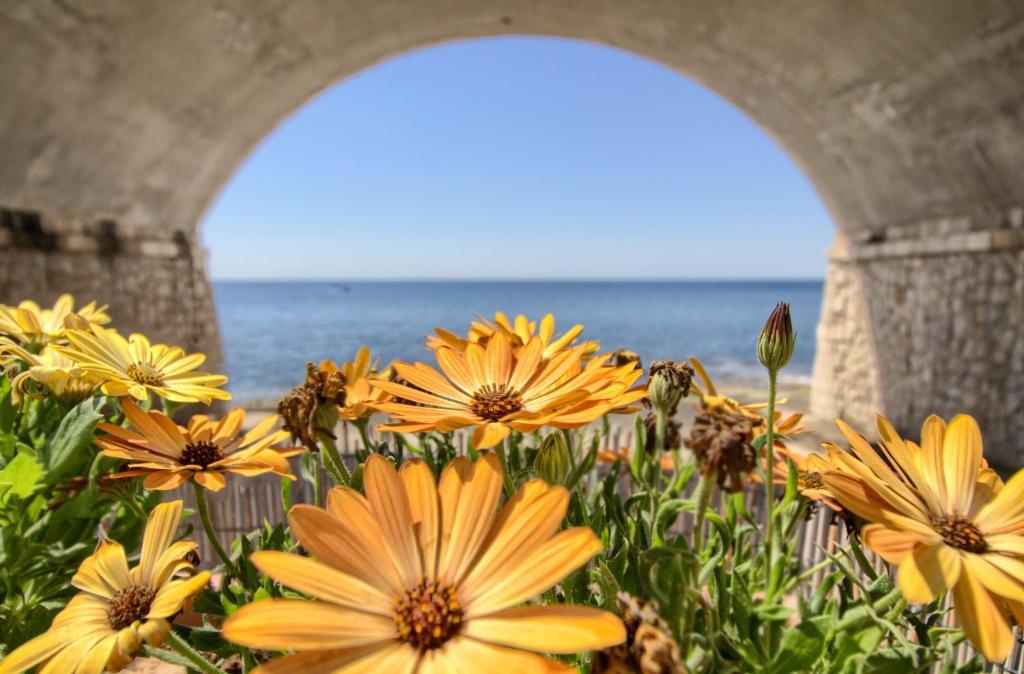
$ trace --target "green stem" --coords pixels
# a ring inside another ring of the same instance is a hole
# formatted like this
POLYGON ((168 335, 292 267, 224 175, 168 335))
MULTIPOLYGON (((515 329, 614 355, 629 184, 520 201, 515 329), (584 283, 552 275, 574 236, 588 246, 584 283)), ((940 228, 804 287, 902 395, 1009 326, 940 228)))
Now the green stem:
POLYGON ((167 642, 170 646, 187 660, 188 660, 195 669, 203 674, 226 674, 221 670, 207 660, 186 641, 183 639, 172 630, 167 637, 167 642))
POLYGON ((509 442, 509 438, 507 437, 494 448, 498 456, 503 475, 504 488, 507 498, 511 498, 515 491, 515 487, 509 472, 507 457, 507 446, 509 442))
POLYGON ((290 479, 282 477, 281 480, 281 504, 286 520, 292 505, 292 500, 291 496, 292 488, 292 482, 290 479))
POLYGON ((366 452, 373 452, 374 449, 369 437, 367 427, 367 419, 360 419, 352 422, 356 426, 363 444, 363 447, 366 452))
POLYGON ((197 510, 204 530, 208 539, 224 566, 229 576, 238 576, 229 556, 221 544, 210 519, 209 511, 204 488, 192 481, 196 499, 197 510))
MULTIPOLYGON (((777 374, 777 370, 769 370, 769 393, 767 413, 767 427, 765 439, 765 464, 764 473, 765 495, 765 531, 764 540, 765 578, 765 586, 766 592, 770 583, 772 563, 772 551, 774 516, 774 419, 777 374)), ((766 603, 770 603, 772 597, 766 595, 766 603)))
MULTIPOLYGON (((706 519, 706 515, 716 479, 714 472, 707 475, 701 475, 694 497, 695 501, 695 522, 692 536, 693 542, 694 562, 690 582, 691 591, 696 592, 699 579, 701 562, 703 557, 703 531, 706 519)), ((690 638, 693 630, 697 606, 696 601, 691 598, 687 605, 683 636, 682 652, 686 658, 690 645, 690 638)))
POLYGON ((316 451, 312 461, 313 486, 314 490, 313 500, 314 502, 313 506, 320 507, 321 501, 321 467, 323 459, 321 451, 316 451))
POLYGON ((323 451, 324 464, 327 471, 336 484, 343 486, 348 486, 351 480, 351 476, 344 463, 338 451, 335 440, 329 436, 321 436, 321 444, 323 451))

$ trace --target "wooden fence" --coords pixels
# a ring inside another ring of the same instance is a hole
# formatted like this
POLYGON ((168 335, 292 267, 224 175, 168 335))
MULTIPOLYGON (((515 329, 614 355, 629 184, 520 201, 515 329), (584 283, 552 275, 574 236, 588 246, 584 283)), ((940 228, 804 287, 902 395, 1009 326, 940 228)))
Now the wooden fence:
MULTIPOLYGON (((286 521, 281 501, 280 478, 262 476, 248 479, 228 479, 228 486, 219 493, 209 495, 213 523, 220 539, 226 545, 238 536, 262 527, 266 521, 272 525, 286 521)), ((828 508, 819 507, 799 530, 796 545, 802 568, 810 569, 827 559, 826 551, 833 552, 844 547, 850 538, 844 523, 835 519, 828 508)), ((985 671, 1006 674, 1024 674, 1024 635, 1018 627, 1015 631, 1015 645, 1005 662, 986 664, 985 671)), ((614 427, 602 440, 602 449, 611 450, 633 446, 632 428, 614 427)), ((340 452, 351 469, 354 464, 354 455, 361 446, 360 438, 344 425, 338 443, 340 452)), ((201 527, 197 526, 194 534, 200 545, 200 554, 204 565, 215 566, 216 556, 201 527)), ((292 503, 313 503, 313 490, 310 482, 299 479, 293 484, 292 503)), ((763 489, 750 489, 745 496, 747 510, 756 516, 763 512, 763 489)), ((196 508, 192 488, 176 489, 169 498, 182 498, 188 508, 196 508)), ((963 664, 975 654, 969 643, 964 642, 956 650, 957 664, 963 664)), ((865 548, 865 554, 878 572, 895 572, 883 561, 865 548)), ((693 530, 693 513, 683 513, 676 525, 682 532, 693 530)), ((829 570, 824 567, 813 575, 809 587, 817 587, 829 570)), ((468 434, 456 434, 456 443, 463 452, 466 448, 468 434)), ((954 622, 948 595, 946 601, 946 624, 951 626, 954 622)), ((321 483, 326 486, 332 484, 328 476, 322 472, 321 483)), ((717 491, 715 505, 722 508, 717 491)))

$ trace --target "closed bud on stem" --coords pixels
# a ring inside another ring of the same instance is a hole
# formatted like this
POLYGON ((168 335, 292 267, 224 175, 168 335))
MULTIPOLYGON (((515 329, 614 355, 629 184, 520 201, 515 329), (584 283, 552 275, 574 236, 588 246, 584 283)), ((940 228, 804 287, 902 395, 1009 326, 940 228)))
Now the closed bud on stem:
POLYGON ((689 364, 670 361, 655 361, 651 366, 649 372, 648 399, 655 408, 664 413, 670 413, 674 411, 681 399, 688 395, 694 371, 689 364))
POLYGON ((552 485, 563 485, 572 471, 574 464, 571 450, 563 434, 555 431, 544 438, 534 461, 534 469, 539 476, 552 485))
POLYGON ((762 330, 757 343, 757 352, 760 363, 770 371, 777 372, 787 365, 793 354, 795 346, 795 334, 792 327, 789 305, 780 301, 775 307, 762 330))

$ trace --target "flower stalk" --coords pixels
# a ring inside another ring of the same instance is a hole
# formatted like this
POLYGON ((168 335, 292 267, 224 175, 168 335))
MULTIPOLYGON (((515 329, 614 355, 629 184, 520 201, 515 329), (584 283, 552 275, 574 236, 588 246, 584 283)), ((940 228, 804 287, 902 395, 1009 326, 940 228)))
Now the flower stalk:
POLYGON ((205 489, 192 480, 195 495, 197 510, 200 520, 207 537, 219 558, 224 566, 229 577, 237 577, 238 573, 227 552, 220 542, 212 523, 205 494, 205 489))

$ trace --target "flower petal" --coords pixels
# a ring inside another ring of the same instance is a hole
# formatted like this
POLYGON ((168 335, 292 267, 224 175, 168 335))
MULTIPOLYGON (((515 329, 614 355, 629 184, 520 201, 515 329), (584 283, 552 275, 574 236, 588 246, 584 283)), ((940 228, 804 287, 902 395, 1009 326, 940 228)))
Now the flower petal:
POLYGON ((251 561, 260 571, 286 586, 325 601, 349 608, 389 616, 393 614, 391 597, 357 578, 309 558, 286 552, 272 551, 258 551, 251 554, 251 561))
POLYGON ((900 564, 907 555, 911 554, 914 548, 922 541, 912 533, 904 530, 893 529, 881 524, 871 524, 864 527, 861 534, 864 541, 868 547, 890 564, 900 564))
MULTIPOLYGON (((473 467, 472 477, 460 490, 450 529, 444 529, 441 543, 439 577, 457 584, 473 562, 493 523, 502 489, 502 470, 497 456, 492 453, 477 460, 473 467)), ((444 501, 444 507, 448 507, 448 502, 444 501)))
POLYGON ((422 459, 407 460, 402 466, 399 473, 406 491, 411 509, 413 522, 416 530, 416 538, 419 545, 424 574, 431 578, 436 576, 438 549, 440 538, 440 505, 438 492, 433 475, 428 465, 422 459))
POLYGON ((74 587, 100 597, 108 599, 121 590, 131 585, 127 562, 123 548, 119 543, 107 541, 101 543, 95 553, 83 561, 71 582, 74 587))
POLYGON ((141 575, 142 582, 148 586, 152 587, 156 563, 173 540, 179 525, 183 504, 182 500, 176 500, 156 506, 150 513, 144 534, 140 559, 141 575))
POLYGON ((533 651, 568 654, 586 650, 605 648, 622 643, 626 638, 625 628, 621 620, 612 613, 589 607, 552 605, 548 606, 530 606, 508 609, 480 618, 469 620, 463 625, 462 634, 480 640, 533 651))
POLYGON ((898 584, 908 602, 921 604, 930 602, 939 594, 954 586, 961 575, 961 553, 944 544, 919 547, 905 557, 899 567, 898 584))
POLYGON ((222 632, 227 639, 246 646, 267 649, 319 650, 349 648, 394 640, 398 637, 395 621, 390 619, 315 601, 274 599, 255 602, 242 607, 225 621, 222 632))
POLYGON ((461 587, 460 592, 467 619, 487 615, 518 604, 548 589, 584 564, 602 549, 602 544, 590 528, 578 527, 561 532, 535 550, 530 558, 530 563, 517 566, 504 577, 488 579, 487 583, 472 587, 461 587))
POLYGON ((947 507, 946 512, 952 514, 969 515, 973 504, 976 482, 982 458, 982 439, 980 429, 974 418, 968 415, 958 415, 949 423, 944 436, 942 449, 943 457, 943 477, 945 484, 947 507))
POLYGON ((989 593, 972 573, 965 573, 953 589, 954 605, 957 622, 973 645, 990 661, 1003 661, 1007 656, 1014 643, 1012 632, 1001 608, 989 593))
POLYGON ((418 545, 415 536, 411 508, 406 490, 392 463, 380 455, 373 455, 365 462, 364 477, 364 490, 370 507, 380 526, 381 536, 395 564, 404 587, 411 588, 421 580, 423 573, 418 545))
POLYGON ((446 644, 437 657, 447 662, 449 669, 443 671, 454 671, 460 674, 493 674, 497 672, 504 674, 571 674, 575 672, 575 668, 563 663, 529 652, 502 647, 465 637, 457 637, 446 644))

